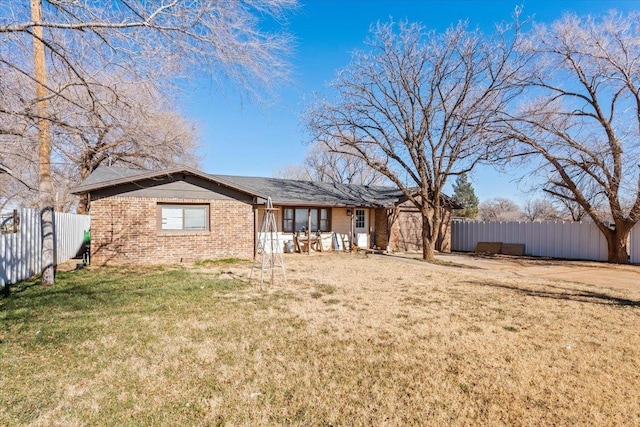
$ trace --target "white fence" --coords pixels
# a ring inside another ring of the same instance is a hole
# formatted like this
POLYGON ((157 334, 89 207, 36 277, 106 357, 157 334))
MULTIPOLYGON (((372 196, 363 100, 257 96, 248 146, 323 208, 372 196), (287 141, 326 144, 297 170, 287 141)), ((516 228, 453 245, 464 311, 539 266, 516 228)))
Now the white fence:
POLYGON ((640 264, 640 222, 634 226, 631 232, 630 241, 630 245, 629 249, 630 253, 630 262, 634 264, 640 264))
MULTIPOLYGON (((451 234, 453 251, 474 251, 478 242, 495 242, 524 244, 526 255, 571 259, 607 261, 607 242, 603 235, 593 223, 579 222, 550 221, 540 222, 491 222, 457 221, 452 223, 451 234)), ((640 241, 640 231, 635 231, 638 235, 640 241)))
MULTIPOLYGON (((41 272, 41 231, 39 211, 30 209, 19 209, 19 229, 17 233, 0 234, 0 290, 6 286, 28 278, 41 272)), ((62 263, 76 255, 82 246, 84 237, 84 232, 90 230, 90 216, 54 212, 54 232, 56 265, 62 263)))

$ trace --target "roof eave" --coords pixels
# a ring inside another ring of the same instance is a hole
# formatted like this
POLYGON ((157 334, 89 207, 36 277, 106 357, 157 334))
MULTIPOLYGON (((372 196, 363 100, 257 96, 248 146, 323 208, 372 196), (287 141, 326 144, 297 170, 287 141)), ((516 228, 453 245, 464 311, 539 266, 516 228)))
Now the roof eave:
POLYGON ((387 207, 381 204, 377 204, 369 203, 371 204, 355 203, 342 203, 320 202, 298 201, 292 200, 294 201, 273 200, 274 205, 289 207, 320 207, 343 208, 352 208, 356 207, 367 208, 382 208, 387 207))
POLYGON ((150 171, 132 176, 109 180, 98 183, 77 186, 71 190, 71 194, 79 195, 102 189, 153 178, 164 176, 169 176, 182 173, 187 173, 211 182, 217 183, 249 195, 266 199, 268 196, 263 195, 244 187, 227 181, 218 177, 214 178, 193 168, 187 167, 177 167, 166 170, 158 171, 150 171))

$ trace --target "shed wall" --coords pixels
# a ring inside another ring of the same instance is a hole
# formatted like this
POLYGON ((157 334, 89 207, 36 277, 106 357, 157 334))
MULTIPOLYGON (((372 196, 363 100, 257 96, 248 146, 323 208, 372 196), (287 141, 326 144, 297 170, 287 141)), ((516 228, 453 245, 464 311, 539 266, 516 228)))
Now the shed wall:
MULTIPOLYGON (((407 206, 400 206, 394 215, 390 217, 390 229, 389 246, 394 250, 405 252, 422 252, 422 217, 420 212, 415 208, 407 206)), ((442 221, 436 242, 435 249, 441 252, 451 252, 451 212, 447 209, 442 209, 442 221)))

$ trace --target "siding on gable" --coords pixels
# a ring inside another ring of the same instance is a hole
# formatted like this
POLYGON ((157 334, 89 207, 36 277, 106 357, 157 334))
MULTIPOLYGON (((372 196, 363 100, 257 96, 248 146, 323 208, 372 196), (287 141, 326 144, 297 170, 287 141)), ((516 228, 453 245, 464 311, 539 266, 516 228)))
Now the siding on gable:
POLYGON ((158 180, 152 179, 120 185, 116 187, 111 187, 92 192, 92 198, 100 198, 113 196, 128 197, 161 198, 174 198, 208 200, 237 200, 251 203, 253 199, 252 196, 206 180, 196 176, 179 174, 175 176, 167 177, 158 180))

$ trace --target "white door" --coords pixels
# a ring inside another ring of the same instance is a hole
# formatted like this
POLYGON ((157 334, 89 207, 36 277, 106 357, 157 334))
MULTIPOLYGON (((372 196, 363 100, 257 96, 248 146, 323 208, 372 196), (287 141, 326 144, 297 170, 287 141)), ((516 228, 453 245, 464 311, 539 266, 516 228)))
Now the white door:
POLYGON ((368 210, 364 209, 355 209, 354 225, 355 241, 356 245, 360 247, 367 248, 368 246, 368 210))

